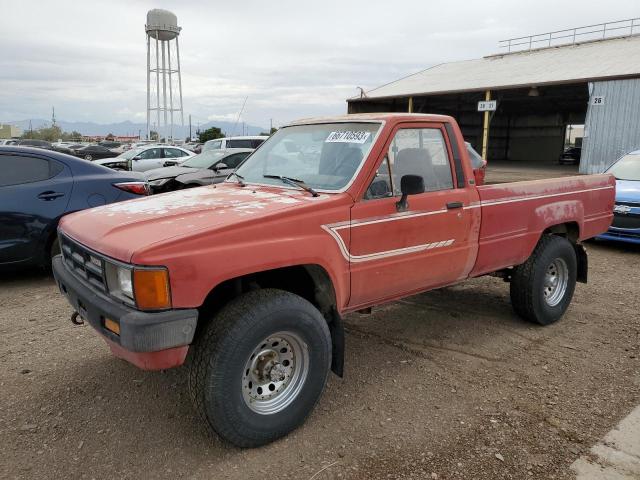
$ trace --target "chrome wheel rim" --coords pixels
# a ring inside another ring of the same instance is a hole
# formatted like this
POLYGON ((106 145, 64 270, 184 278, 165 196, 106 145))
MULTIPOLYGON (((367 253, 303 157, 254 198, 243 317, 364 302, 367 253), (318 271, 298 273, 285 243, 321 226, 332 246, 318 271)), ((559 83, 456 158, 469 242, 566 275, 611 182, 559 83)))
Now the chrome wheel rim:
POLYGON ((265 415, 278 413, 288 407, 299 394, 307 378, 309 370, 309 357, 307 344, 295 333, 287 331, 271 335, 258 344, 249 357, 242 372, 242 388, 243 398, 247 406, 254 412, 265 415))
POLYGON ((557 258, 549 265, 545 274, 543 288, 543 293, 545 301, 549 306, 553 307, 559 304, 565 296, 568 284, 568 268, 566 263, 562 258, 557 258))

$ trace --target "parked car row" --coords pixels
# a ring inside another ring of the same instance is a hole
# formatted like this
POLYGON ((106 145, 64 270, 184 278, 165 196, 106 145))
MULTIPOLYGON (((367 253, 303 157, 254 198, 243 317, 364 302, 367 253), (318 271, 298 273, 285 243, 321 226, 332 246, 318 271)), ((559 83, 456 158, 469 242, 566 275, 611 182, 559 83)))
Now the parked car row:
POLYGON ((174 146, 152 145, 148 145, 140 148, 130 150, 114 157, 96 161, 96 163, 113 169, 122 170, 128 170, 141 172, 165 166, 175 165, 181 163, 194 155, 194 153, 181 147, 174 146))
POLYGON ((152 193, 159 193, 200 186, 220 183, 240 165, 254 149, 229 149, 227 150, 210 150, 191 157, 179 165, 149 170, 145 173, 152 193))
POLYGON ((232 148, 247 148, 256 149, 265 141, 270 137, 268 136, 262 135, 260 136, 243 136, 223 138, 212 140, 205 142, 202 148, 202 151, 215 150, 224 150, 232 148))

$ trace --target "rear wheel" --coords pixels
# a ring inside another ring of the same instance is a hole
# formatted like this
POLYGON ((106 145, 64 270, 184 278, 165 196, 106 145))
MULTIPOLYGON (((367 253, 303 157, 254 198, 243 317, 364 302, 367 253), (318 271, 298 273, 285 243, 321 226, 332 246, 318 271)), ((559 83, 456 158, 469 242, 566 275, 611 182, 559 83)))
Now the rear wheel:
POLYGON ((545 235, 541 239, 530 257, 525 263, 514 268, 510 289, 511 300, 514 310, 521 316, 530 321, 545 325, 553 323, 560 319, 568 308, 574 293, 577 275, 577 261, 575 251, 572 245, 566 238, 553 235, 545 235))
POLYGON ((220 437, 240 447, 256 447, 278 439, 299 426, 313 409, 324 389, 331 362, 331 339, 326 320, 313 305, 301 297, 281 290, 265 289, 244 294, 225 306, 208 325, 194 345, 194 355, 190 362, 189 387, 191 397, 200 415, 220 437))
POLYGON ((88 154, 84 156, 84 159, 90 161, 93 159, 92 155, 88 155, 88 154))

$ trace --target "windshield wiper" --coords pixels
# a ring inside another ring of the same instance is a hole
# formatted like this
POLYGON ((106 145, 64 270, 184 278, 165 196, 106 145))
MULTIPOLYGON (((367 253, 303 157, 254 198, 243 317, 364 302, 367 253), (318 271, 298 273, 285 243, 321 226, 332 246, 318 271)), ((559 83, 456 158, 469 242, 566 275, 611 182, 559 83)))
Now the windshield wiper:
POLYGON ((264 178, 277 179, 281 180, 284 183, 294 186, 296 186, 312 194, 313 197, 318 197, 319 195, 313 188, 304 183, 304 181, 285 176, 277 175, 263 175, 264 178))
POLYGON ((230 176, 226 177, 229 178, 232 176, 235 176, 238 180, 239 185, 245 188, 246 184, 244 181, 244 177, 238 174, 235 171, 228 175, 230 176))

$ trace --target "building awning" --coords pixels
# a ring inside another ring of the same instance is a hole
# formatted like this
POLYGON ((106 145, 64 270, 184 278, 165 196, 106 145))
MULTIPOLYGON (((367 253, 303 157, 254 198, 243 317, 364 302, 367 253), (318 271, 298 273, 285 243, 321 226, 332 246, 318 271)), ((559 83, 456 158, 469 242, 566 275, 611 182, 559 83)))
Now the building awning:
POLYGON ((349 98, 349 102, 365 101, 373 99, 479 91, 573 83, 583 83, 589 81, 640 77, 640 34, 628 37, 593 41, 577 44, 545 48, 529 51, 493 55, 478 59, 441 64, 366 92, 366 96, 349 98))

